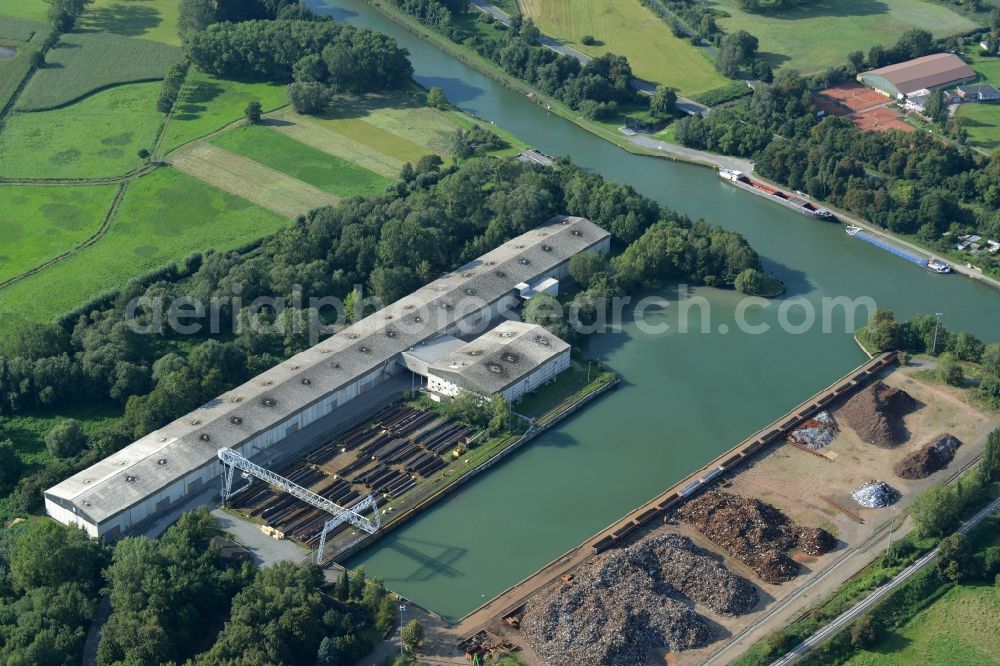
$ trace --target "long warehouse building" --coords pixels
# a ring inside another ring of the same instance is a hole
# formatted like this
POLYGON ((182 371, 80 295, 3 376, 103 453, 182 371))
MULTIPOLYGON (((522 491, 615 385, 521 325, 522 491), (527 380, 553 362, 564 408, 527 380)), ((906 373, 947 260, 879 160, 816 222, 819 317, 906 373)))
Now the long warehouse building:
POLYGON ((63 523, 79 525, 91 535, 115 539, 132 528, 171 509, 220 477, 222 469, 216 453, 225 446, 249 458, 271 449, 402 370, 402 353, 442 334, 465 334, 481 330, 490 322, 519 306, 518 284, 566 278, 570 257, 583 252, 607 253, 610 247, 610 234, 588 220, 577 217, 559 217, 508 242, 263 373, 44 492, 48 515, 63 523))

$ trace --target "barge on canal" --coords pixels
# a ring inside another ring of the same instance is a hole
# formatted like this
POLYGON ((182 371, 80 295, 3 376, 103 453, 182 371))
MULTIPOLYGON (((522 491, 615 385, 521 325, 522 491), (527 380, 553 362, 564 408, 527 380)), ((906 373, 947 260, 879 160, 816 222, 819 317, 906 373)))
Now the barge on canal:
POLYGON ((935 273, 944 274, 951 272, 951 267, 947 262, 933 257, 927 258, 901 248, 864 231, 859 225, 848 225, 845 232, 852 237, 861 239, 935 273))
POLYGON ((741 171, 722 168, 718 171, 720 178, 755 194, 766 197, 791 209, 820 220, 836 220, 832 212, 825 208, 816 206, 804 198, 796 195, 791 195, 761 182, 752 179, 741 171))

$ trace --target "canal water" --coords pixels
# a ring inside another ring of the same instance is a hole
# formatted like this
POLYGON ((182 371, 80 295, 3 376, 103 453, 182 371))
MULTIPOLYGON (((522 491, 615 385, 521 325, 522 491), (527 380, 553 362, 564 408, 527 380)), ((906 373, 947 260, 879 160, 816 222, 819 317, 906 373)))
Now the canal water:
MULTIPOLYGON (((309 5, 342 21, 390 34, 409 50, 419 83, 442 88, 453 103, 510 131, 550 155, 569 155, 575 163, 623 183, 675 210, 741 232, 762 255, 766 268, 788 284, 787 296, 749 311, 746 322, 771 327, 766 334, 741 333, 733 324, 740 298, 732 292, 699 287, 679 295, 672 287, 660 295, 675 303, 646 315, 646 323, 671 325, 667 334, 649 334, 627 319, 619 332, 591 336, 587 353, 621 373, 625 383, 488 473, 349 562, 383 578, 391 589, 448 618, 459 618, 701 466, 865 360, 847 330, 842 310, 835 309, 826 334, 820 322, 800 335, 779 328, 779 306, 790 301, 808 303, 822 322, 823 299, 869 297, 904 319, 918 313, 942 312, 944 323, 952 329, 969 329, 988 341, 1000 340, 1000 295, 957 275, 938 276, 845 234, 839 225, 816 221, 724 184, 708 169, 629 154, 534 104, 388 21, 361 0, 310 0, 309 5), (696 306, 704 298, 711 307, 708 332, 678 332, 680 305, 696 306)), ((795 306, 786 315, 792 325, 803 321, 803 308, 795 306)))

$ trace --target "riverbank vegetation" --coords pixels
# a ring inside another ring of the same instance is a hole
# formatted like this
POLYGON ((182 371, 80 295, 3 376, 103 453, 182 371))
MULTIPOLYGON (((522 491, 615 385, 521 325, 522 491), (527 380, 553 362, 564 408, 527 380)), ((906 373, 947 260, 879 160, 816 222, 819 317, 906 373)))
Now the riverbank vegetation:
MULTIPOLYGON (((973 232, 988 238, 1000 238, 1000 160, 981 157, 961 145, 945 142, 928 133, 862 132, 846 117, 817 117, 813 92, 833 82, 829 77, 804 78, 791 73, 782 75, 771 85, 759 85, 752 96, 717 110, 707 118, 696 116, 678 121, 675 133, 676 141, 690 147, 753 158, 756 170, 763 176, 858 215, 890 231, 914 239, 942 255, 951 251, 956 235, 973 232)), ((919 56, 933 48, 929 35, 908 35, 893 51, 890 61, 901 55, 919 56)), ((1000 257, 983 253, 975 258, 984 271, 1000 274, 1000 257)))

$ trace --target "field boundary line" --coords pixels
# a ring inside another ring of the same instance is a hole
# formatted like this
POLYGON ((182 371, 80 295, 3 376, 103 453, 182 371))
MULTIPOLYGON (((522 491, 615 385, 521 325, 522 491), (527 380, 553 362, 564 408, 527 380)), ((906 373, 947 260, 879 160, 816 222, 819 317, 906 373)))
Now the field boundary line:
POLYGON ((0 290, 7 288, 52 266, 74 255, 99 241, 107 232, 118 210, 128 184, 127 182, 120 183, 109 208, 102 220, 101 224, 95 233, 71 249, 56 256, 29 270, 0 282, 0 290))
POLYGON ((91 90, 70 100, 55 105, 36 108, 19 108, 13 110, 17 113, 38 113, 63 109, 73 105, 97 94, 119 87, 136 84, 163 81, 163 77, 157 78, 144 78, 107 84, 91 90))
POLYGON ((9 185, 38 186, 57 186, 70 185, 85 186, 89 185, 93 186, 100 185, 125 183, 140 177, 146 175, 162 165, 161 163, 154 161, 132 170, 122 175, 96 179, 50 178, 6 178, 0 177, 0 186, 9 185))

